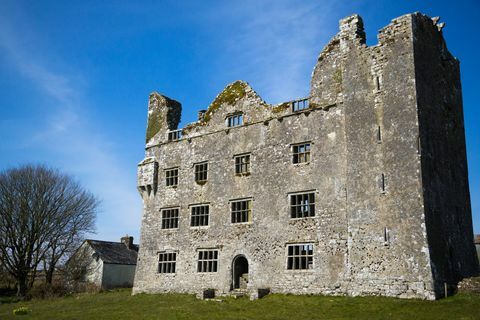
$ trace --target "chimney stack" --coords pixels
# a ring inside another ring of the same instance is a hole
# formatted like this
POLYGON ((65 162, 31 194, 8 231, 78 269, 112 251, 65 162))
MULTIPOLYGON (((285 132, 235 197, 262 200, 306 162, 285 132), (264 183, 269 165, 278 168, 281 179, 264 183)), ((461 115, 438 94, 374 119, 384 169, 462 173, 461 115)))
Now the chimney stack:
POLYGON ((132 249, 134 248, 133 243, 133 239, 135 239, 131 236, 125 235, 127 236, 122 237, 121 240, 122 243, 125 244, 128 249, 132 249))

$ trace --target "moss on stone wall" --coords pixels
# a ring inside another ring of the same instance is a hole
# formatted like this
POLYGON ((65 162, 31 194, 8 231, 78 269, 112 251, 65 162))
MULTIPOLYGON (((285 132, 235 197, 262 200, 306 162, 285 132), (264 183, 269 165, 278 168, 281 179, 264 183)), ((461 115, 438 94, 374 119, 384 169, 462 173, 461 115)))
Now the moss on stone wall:
POLYGON ((213 114, 219 109, 222 104, 226 104, 233 105, 237 101, 246 96, 246 90, 248 86, 245 82, 240 81, 236 81, 225 88, 216 98, 210 105, 205 113, 204 122, 210 121, 213 114))
POLYGON ((163 121, 162 113, 158 110, 156 109, 152 109, 152 112, 149 114, 146 135, 146 143, 148 143, 150 139, 151 139, 160 131, 163 121))
POLYGON ((290 108, 291 104, 291 103, 286 102, 272 108, 272 112, 274 113, 278 113, 282 112, 287 109, 290 108))
POLYGON ((343 80, 342 77, 342 70, 339 68, 338 68, 334 71, 333 76, 333 80, 334 80, 336 84, 341 85, 343 80))

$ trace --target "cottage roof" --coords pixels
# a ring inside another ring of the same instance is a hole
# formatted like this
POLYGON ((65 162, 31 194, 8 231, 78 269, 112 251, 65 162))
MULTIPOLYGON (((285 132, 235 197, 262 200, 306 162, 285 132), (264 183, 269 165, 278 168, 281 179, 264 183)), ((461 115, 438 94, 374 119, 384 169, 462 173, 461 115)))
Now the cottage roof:
POLYGON ((104 263, 115 264, 136 265, 137 259, 137 253, 140 246, 133 244, 130 250, 124 243, 118 242, 114 242, 95 240, 85 240, 90 245, 103 261, 104 263))

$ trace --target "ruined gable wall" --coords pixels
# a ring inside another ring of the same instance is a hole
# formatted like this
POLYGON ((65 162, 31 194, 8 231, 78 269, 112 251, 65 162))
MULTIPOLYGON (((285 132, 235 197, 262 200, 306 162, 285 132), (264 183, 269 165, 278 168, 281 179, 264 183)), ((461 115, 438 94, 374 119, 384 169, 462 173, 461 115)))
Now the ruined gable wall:
POLYGON ((237 100, 232 104, 223 104, 207 123, 192 134, 187 133, 181 141, 165 142, 147 149, 147 157, 153 157, 158 163, 158 188, 156 193, 143 193, 145 209, 142 220, 141 243, 135 281, 134 292, 198 292, 206 288, 214 288, 219 293, 226 293, 230 291, 232 260, 236 255, 243 254, 249 261, 249 285, 252 292, 259 288, 269 287, 274 292, 315 293, 346 293, 343 283, 345 276, 347 234, 346 230, 344 181, 343 110, 339 107, 333 107, 327 110, 310 110, 293 114, 289 108, 275 112, 272 107, 257 103, 262 100, 246 97, 237 100), (315 269, 306 271, 296 271, 286 270, 285 246, 293 242, 313 242, 315 246, 315 269), (316 189, 316 217, 291 221, 288 193, 316 189), (253 197, 253 211, 251 224, 231 224, 229 200, 246 197, 253 197), (219 248, 219 269, 217 273, 196 273, 197 248, 219 248), (191 228, 189 204, 210 203, 210 222, 208 227, 191 228), (158 252, 164 250, 174 250, 178 252, 176 274, 160 274, 156 273, 158 252), (310 164, 292 165, 291 143, 312 141, 310 164), (180 206, 179 230, 161 230, 160 208, 180 206), (233 155, 251 152, 251 174, 247 176, 235 176, 233 155), (205 160, 209 162, 208 182, 203 185, 195 184, 193 164, 205 160), (226 128, 224 117, 234 111, 243 111, 247 125, 234 128, 226 128), (179 166, 179 185, 175 188, 165 186, 163 169, 179 166))

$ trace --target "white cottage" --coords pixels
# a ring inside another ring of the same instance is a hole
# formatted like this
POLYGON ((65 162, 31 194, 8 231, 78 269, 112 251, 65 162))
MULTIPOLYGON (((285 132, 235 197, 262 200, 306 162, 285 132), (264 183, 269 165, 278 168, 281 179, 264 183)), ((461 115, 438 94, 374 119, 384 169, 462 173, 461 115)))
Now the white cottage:
POLYGON ((121 242, 113 242, 88 239, 84 241, 67 263, 67 267, 71 280, 75 280, 94 284, 103 289, 117 288, 122 287, 132 287, 133 283, 137 259, 138 245, 133 244, 133 237, 126 236, 121 238, 121 242))

